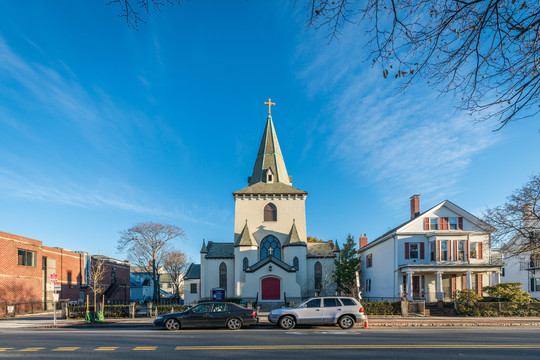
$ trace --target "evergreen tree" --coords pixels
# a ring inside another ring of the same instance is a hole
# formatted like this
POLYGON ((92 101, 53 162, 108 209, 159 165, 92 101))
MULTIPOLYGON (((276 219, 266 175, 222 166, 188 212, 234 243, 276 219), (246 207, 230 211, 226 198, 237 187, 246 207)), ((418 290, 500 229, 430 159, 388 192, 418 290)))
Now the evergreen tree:
POLYGON ((356 271, 360 271, 360 264, 361 260, 358 255, 358 251, 356 247, 356 243, 354 241, 354 237, 349 234, 344 245, 343 246, 338 258, 334 261, 335 265, 334 280, 337 286, 337 290, 349 295, 356 296, 357 295, 356 280, 356 271))

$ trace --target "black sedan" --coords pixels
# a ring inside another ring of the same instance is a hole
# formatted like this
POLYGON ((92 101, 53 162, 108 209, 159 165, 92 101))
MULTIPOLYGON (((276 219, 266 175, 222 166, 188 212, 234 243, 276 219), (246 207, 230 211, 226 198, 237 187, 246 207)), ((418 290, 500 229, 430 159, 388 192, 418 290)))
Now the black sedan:
POLYGON ((195 327, 221 327, 225 326, 231 330, 235 330, 239 329, 243 326, 254 325, 258 322, 257 312, 252 309, 248 309, 242 306, 233 303, 223 302, 209 302, 196 305, 189 309, 183 312, 166 314, 158 316, 153 323, 158 327, 163 327, 168 330, 179 330, 180 328, 195 327))

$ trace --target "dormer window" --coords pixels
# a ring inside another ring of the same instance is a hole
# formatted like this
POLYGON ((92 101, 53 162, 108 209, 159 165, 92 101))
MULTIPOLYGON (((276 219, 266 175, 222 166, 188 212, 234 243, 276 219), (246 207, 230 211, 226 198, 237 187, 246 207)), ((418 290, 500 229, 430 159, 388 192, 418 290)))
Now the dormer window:
POLYGON ((268 170, 267 168, 266 175, 266 183, 272 183, 274 182, 273 177, 274 174, 273 173, 270 167, 268 170))
POLYGON ((268 203, 264 208, 264 221, 277 221, 277 208, 274 204, 270 203, 268 203))

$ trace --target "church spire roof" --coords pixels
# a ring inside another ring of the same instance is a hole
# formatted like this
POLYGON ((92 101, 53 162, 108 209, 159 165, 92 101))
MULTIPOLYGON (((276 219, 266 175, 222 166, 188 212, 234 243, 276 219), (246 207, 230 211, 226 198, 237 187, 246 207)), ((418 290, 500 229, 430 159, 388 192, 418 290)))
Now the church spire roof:
POLYGON ((277 182, 292 186, 292 179, 288 175, 284 160, 281 152, 277 137, 273 123, 271 114, 269 113, 263 134, 252 175, 248 180, 248 185, 250 186, 260 182, 277 182))
POLYGON ((244 227, 241 233, 234 243, 234 247, 241 246, 257 246, 257 244, 253 239, 248 227, 247 219, 244 227))
POLYGON ((300 239, 296 226, 295 222, 293 219, 293 224, 292 226, 288 237, 283 245, 283 247, 288 246, 308 246, 305 242, 300 239))
POLYGON ((208 253, 208 251, 206 245, 205 239, 203 239, 203 243, 200 253, 208 253))

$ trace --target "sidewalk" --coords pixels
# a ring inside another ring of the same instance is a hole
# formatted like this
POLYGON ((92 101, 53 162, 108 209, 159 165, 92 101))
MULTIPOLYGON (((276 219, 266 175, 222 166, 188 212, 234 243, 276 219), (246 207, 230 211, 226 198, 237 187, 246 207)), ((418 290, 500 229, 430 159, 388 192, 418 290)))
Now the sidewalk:
MULTIPOLYGON (((471 317, 410 317, 406 318, 397 316, 387 317, 374 317, 368 317, 369 326, 375 328, 400 327, 476 327, 527 326, 540 327, 540 317, 531 317, 527 318, 515 317, 485 317, 481 318, 471 317)), ((106 319, 105 323, 86 323, 80 319, 57 319, 57 327, 90 328, 154 328, 154 318, 122 318, 120 319, 106 319)), ((38 315, 19 317, 14 318, 0 319, 0 329, 21 328, 41 328, 54 327, 52 313, 44 313, 38 315)), ((259 313, 259 324, 255 327, 262 328, 275 326, 267 320, 268 312, 259 313)), ((363 327, 363 323, 355 325, 357 327, 363 327)))

